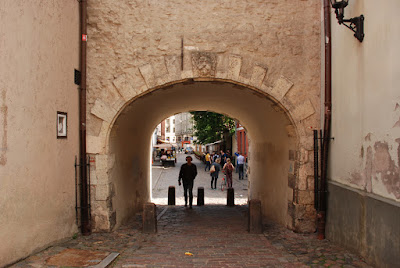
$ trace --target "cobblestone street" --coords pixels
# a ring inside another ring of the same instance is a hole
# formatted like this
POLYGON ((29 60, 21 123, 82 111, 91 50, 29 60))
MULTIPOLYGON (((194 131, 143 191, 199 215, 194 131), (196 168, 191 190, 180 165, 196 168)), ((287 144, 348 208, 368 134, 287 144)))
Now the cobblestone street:
MULTIPOLYGON (((56 265, 49 260, 53 257, 67 250, 85 250, 91 252, 100 252, 106 254, 116 252, 121 254, 109 267, 235 267, 370 267, 361 259, 357 256, 332 244, 328 241, 318 241, 315 234, 297 234, 283 227, 273 223, 264 224, 264 233, 259 235, 247 233, 247 205, 239 205, 232 207, 225 206, 226 198, 226 191, 210 190, 208 172, 204 172, 204 165, 195 159, 199 175, 196 179, 196 188, 202 185, 205 189, 205 198, 206 206, 200 207, 196 206, 191 210, 182 206, 183 200, 181 187, 177 187, 177 206, 165 206, 168 186, 176 184, 180 165, 183 161, 185 155, 180 155, 178 163, 175 168, 153 167, 153 199, 157 202, 158 226, 158 234, 145 235, 141 231, 141 215, 139 214, 128 223, 112 233, 95 233, 87 237, 79 236, 71 240, 49 248, 14 265, 11 267, 71 267, 68 263, 56 265)), ((238 181, 235 173, 234 186, 240 186, 236 193, 236 203, 244 204, 247 200, 247 192, 245 186, 248 180, 238 181)))
POLYGON ((164 212, 158 223, 158 234, 146 235, 141 233, 141 219, 140 214, 128 224, 111 233, 96 233, 86 237, 81 236, 59 245, 52 247, 11 267, 55 267, 46 263, 49 258, 69 248, 75 249, 106 252, 106 253, 117 252, 121 254, 110 267, 274 267, 370 267, 357 256, 333 245, 326 241, 317 241, 315 234, 305 235, 297 234, 280 226, 270 223, 265 225, 264 234, 259 235, 249 234, 246 230, 247 221, 246 206, 237 206, 232 208, 221 205, 212 205, 201 207, 195 206, 192 211, 181 206, 172 207, 164 206, 158 206, 158 213, 164 212), (185 255, 186 252, 191 252, 192 256, 185 255))

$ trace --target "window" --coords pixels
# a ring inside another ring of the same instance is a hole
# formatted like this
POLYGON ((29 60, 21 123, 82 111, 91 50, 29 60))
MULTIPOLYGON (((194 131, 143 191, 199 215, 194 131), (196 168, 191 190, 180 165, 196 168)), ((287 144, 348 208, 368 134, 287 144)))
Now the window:
POLYGON ((173 129, 173 133, 175 133, 175 126, 173 129))
POLYGON ((166 137, 166 140, 169 141, 170 139, 170 137, 166 137))

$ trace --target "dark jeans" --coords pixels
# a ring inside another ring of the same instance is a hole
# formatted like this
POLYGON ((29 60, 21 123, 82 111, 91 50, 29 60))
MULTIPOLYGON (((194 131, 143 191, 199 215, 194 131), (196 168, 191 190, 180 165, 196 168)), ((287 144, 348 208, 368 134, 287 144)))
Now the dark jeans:
POLYGON ((211 188, 216 189, 216 186, 218 177, 213 177, 212 175, 211 180, 211 188), (214 187, 213 185, 214 183, 214 187))
POLYGON ((206 164, 205 169, 206 172, 208 167, 208 170, 210 170, 211 164, 209 161, 205 161, 207 162, 204 164, 206 164))
POLYGON ((187 205, 187 200, 188 194, 189 192, 189 203, 190 207, 192 206, 193 196, 193 191, 192 193, 194 182, 192 181, 184 181, 183 184, 184 191, 185 205, 187 205))
POLYGON ((238 164, 239 176, 239 180, 245 179, 244 178, 244 164, 238 164))

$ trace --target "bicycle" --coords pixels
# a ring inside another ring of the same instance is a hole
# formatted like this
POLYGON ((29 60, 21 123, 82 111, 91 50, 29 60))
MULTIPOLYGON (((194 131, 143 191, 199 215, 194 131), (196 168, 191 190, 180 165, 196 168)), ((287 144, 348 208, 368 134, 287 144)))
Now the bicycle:
POLYGON ((226 190, 227 184, 225 177, 222 177, 221 184, 221 191, 224 191, 225 188, 226 190))

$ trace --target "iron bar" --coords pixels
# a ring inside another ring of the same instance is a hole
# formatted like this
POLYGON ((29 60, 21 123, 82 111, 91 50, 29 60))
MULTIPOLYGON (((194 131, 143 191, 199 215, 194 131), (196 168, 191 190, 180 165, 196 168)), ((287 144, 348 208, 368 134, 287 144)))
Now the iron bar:
POLYGON ((181 41, 181 69, 183 72, 184 68, 184 40, 182 36, 181 41))
POLYGON ((319 211, 318 198, 318 188, 319 182, 318 184, 319 176, 319 167, 318 163, 319 159, 319 152, 318 139, 318 130, 315 130, 313 131, 314 135, 314 208, 318 211, 319 211))
POLYGON ((90 156, 88 156, 87 159, 87 165, 86 165, 88 177, 88 202, 89 218, 90 223, 91 221, 91 184, 90 167, 90 156))
POLYGON ((76 220, 76 225, 79 226, 79 224, 78 219, 79 221, 78 214, 78 178, 77 180, 78 175, 77 168, 79 165, 77 163, 77 156, 75 156, 75 187, 75 204, 76 220))

